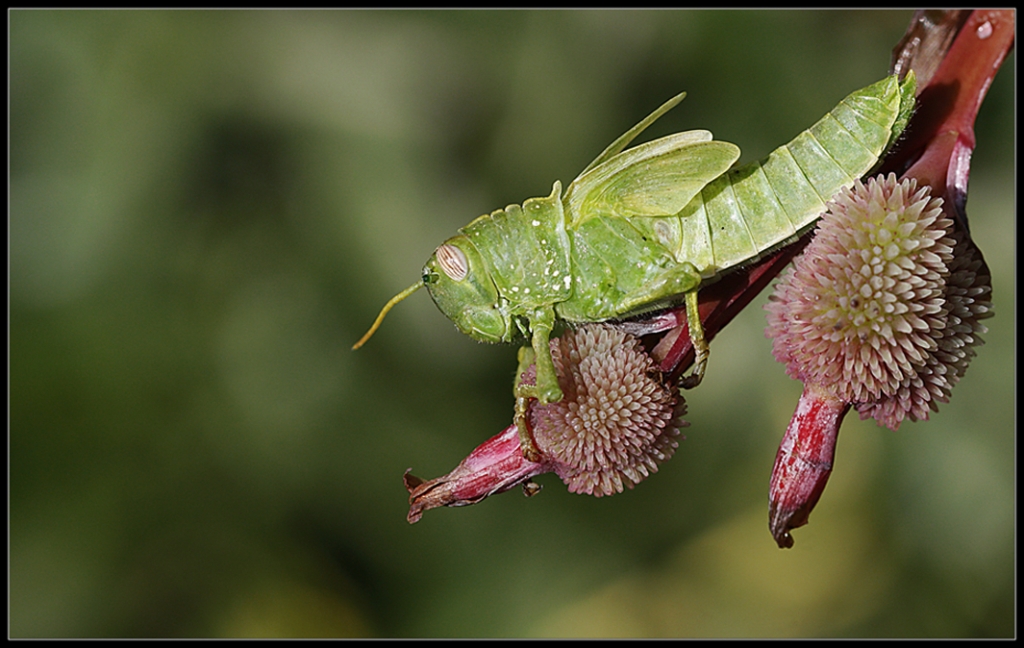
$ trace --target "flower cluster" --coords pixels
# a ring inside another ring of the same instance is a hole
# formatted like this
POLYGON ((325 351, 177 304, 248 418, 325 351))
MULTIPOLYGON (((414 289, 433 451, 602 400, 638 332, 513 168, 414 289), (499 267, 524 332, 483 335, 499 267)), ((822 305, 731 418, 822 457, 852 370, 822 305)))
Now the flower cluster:
POLYGON ((918 188, 915 179, 898 180, 891 175, 860 182, 832 199, 811 243, 783 276, 769 302, 767 335, 773 339, 773 353, 791 376, 804 382, 805 390, 778 452, 770 489, 770 529, 781 547, 793 546, 788 531, 803 525, 822 492, 831 470, 838 428, 850 407, 896 431, 904 419, 922 420, 950 396, 951 389, 964 373, 986 328, 979 321, 991 315, 991 283, 980 255, 969 239, 944 212, 941 199, 931 198, 929 186, 918 188))
POLYGON ((538 447, 551 462, 555 473, 568 485, 570 492, 601 496, 622 492, 624 485, 631 487, 643 480, 675 452, 680 427, 687 425, 680 417, 685 413, 685 402, 675 387, 666 383, 636 338, 609 326, 592 324, 551 342, 552 356, 565 398, 561 401, 531 408, 531 421, 534 439, 538 447))
POLYGON ((926 419, 938 401, 947 402, 952 387, 963 374, 984 329, 979 320, 991 315, 988 279, 966 238, 954 231, 952 220, 943 215, 941 199, 930 197, 929 187, 918 188, 914 179, 898 181, 894 174, 882 179, 872 178, 837 195, 819 224, 815 238, 781 279, 768 303, 768 336, 773 338, 773 353, 795 379, 816 384, 842 402, 854 404, 859 413, 895 430, 906 416, 913 420, 926 419))
MULTIPOLYGON (((672 381, 664 376, 636 337, 609 325, 595 324, 568 331, 550 344, 563 400, 545 405, 532 402, 528 414, 535 443, 541 455, 539 463, 524 459, 515 425, 482 444, 449 474, 426 482, 407 473, 404 480, 410 495, 409 523, 417 522, 425 510, 441 506, 464 506, 522 484, 528 496, 540 489, 530 480, 536 475, 554 471, 569 487, 570 492, 599 496, 612 495, 638 483, 657 470, 658 464, 673 456, 680 428, 688 424, 680 418, 685 412, 685 402, 672 381)), ((522 378, 529 384, 534 378, 534 366, 522 378)))
MULTIPOLYGON (((895 430, 905 419, 925 420, 963 375, 986 328, 980 322, 991 315, 991 286, 987 266, 967 233, 965 212, 975 118, 990 84, 1015 39, 1013 11, 980 11, 919 12, 894 53, 894 71, 902 78, 912 70, 920 81, 915 111, 896 146, 887 152, 881 168, 899 170, 907 180, 898 183, 894 176, 859 184, 835 198, 811 245, 779 285, 767 309, 774 353, 791 375, 805 382, 804 391, 778 450, 770 487, 769 527, 780 548, 793 546, 789 531, 806 523, 831 473, 839 426, 850 408, 895 430)), ((675 388, 676 379, 693 361, 696 352, 681 308, 647 318, 605 326, 584 326, 551 343, 564 401, 547 405, 532 402, 526 416, 541 459, 534 463, 523 458, 519 430, 513 425, 480 446, 448 475, 426 482, 406 473, 405 484, 410 493, 409 521, 415 523, 428 508, 471 504, 521 484, 528 496, 540 490, 531 477, 554 471, 576 492, 600 496, 615 493, 644 479, 675 451, 684 405, 675 388), (633 336, 644 336, 645 348, 633 336)), ((698 311, 709 341, 811 240, 807 236, 701 289, 698 311)), ((379 318, 419 284, 390 301, 379 318)))

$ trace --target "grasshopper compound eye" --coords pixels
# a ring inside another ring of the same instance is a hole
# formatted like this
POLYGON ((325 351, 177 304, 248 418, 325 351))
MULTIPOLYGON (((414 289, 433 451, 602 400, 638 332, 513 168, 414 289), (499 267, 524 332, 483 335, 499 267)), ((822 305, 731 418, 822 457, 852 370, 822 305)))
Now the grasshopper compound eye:
POLYGON ((467 258, 462 250, 450 244, 443 244, 436 251, 436 256, 438 264, 443 272, 451 279, 455 281, 461 281, 466 278, 469 270, 467 258))

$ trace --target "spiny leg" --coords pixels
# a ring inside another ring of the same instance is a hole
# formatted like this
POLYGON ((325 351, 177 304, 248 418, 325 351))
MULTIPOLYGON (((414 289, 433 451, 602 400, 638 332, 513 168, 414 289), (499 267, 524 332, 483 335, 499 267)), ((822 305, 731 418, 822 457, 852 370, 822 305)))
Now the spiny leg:
POLYGON ((515 398, 515 406, 514 423, 517 427, 521 450, 524 457, 529 461, 536 463, 540 461, 540 453, 534 441, 527 413, 530 400, 536 397, 536 385, 530 385, 522 383, 522 376, 534 362, 535 354, 532 347, 524 346, 519 349, 518 358, 518 365, 514 390, 515 398))
POLYGON ((686 293, 685 298, 687 321, 690 337, 695 353, 694 368, 690 375, 683 377, 680 381, 680 386, 686 389, 692 389, 700 384, 704 375, 709 355, 709 347, 704 336, 704 331, 699 317, 698 306, 698 292, 694 290, 686 293))
POLYGON ((696 356, 693 372, 680 380, 680 386, 687 389, 693 388, 700 384, 706 368, 709 352, 698 310, 698 293, 697 289, 701 282, 701 275, 695 266, 688 262, 684 262, 667 269, 653 282, 644 286, 643 290, 626 296, 621 302, 622 310, 626 312, 660 297, 668 297, 684 294, 689 334, 696 356))
POLYGON ((527 414, 530 400, 535 399, 544 404, 560 401, 563 397, 551 355, 549 340, 555 318, 553 309, 546 308, 533 311, 529 320, 532 333, 531 346, 523 346, 519 352, 519 364, 515 386, 516 404, 514 422, 517 426, 523 455, 528 461, 539 462, 541 454, 534 441, 527 414), (535 367, 535 380, 533 385, 523 384, 521 377, 529 368, 532 363, 535 367))

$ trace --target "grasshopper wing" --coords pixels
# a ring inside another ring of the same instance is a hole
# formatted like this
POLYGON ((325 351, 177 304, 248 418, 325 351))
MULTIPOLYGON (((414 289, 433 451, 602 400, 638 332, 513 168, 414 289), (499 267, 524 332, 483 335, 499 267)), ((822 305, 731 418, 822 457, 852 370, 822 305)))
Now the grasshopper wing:
POLYGON ((618 217, 657 217, 677 214, 705 186, 730 168, 740 155, 739 148, 729 142, 713 141, 710 131, 696 130, 670 135, 618 153, 580 175, 567 189, 564 200, 574 225, 599 215, 618 217))
MULTIPOLYGON (((662 116, 681 102, 687 94, 682 92, 669 100, 613 142, 579 174, 582 175, 621 152, 638 136, 647 128, 662 116)), ((708 139, 710 139, 710 133, 708 133, 708 139)))

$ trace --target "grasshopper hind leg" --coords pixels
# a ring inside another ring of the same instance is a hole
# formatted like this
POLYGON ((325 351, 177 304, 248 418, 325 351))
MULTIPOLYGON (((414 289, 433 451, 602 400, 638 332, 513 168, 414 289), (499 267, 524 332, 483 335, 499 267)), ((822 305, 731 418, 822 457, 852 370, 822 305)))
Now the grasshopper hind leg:
POLYGON ((691 374, 680 379, 680 386, 685 389, 691 389, 701 384, 706 368, 709 355, 709 347, 705 338, 703 328, 699 317, 697 291, 686 292, 685 299, 687 322, 690 337, 695 353, 694 367, 691 374))
POLYGON ((628 295, 621 304, 621 310, 625 312, 657 299, 684 295, 689 335, 694 348, 696 357, 693 372, 680 380, 680 386, 686 389, 690 389, 699 385, 705 372, 709 354, 709 349, 698 312, 698 288, 702 281, 701 275, 695 266, 688 262, 683 262, 664 271, 662 275, 645 287, 642 292, 628 295))

